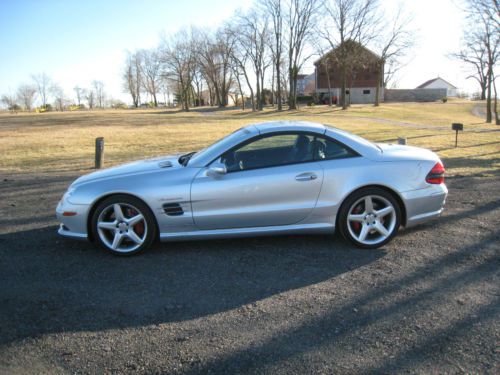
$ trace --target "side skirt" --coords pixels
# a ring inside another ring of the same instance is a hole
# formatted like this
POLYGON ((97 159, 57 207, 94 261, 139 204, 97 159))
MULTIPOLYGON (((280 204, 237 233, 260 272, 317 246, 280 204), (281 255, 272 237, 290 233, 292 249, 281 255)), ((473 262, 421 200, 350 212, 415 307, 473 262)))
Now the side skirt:
POLYGON ((334 225, 331 223, 316 223, 314 224, 288 225, 284 226, 255 227, 249 228, 234 228, 228 229, 202 230, 185 232, 167 233, 160 233, 160 238, 161 242, 183 240, 195 240, 206 239, 225 238, 248 237, 287 234, 334 234, 334 225))

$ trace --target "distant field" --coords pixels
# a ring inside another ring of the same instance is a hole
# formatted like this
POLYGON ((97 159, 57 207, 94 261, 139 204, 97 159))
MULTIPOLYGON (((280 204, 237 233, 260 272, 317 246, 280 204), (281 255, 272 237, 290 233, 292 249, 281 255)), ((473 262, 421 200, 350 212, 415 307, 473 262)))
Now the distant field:
POLYGON ((260 113, 232 109, 220 111, 206 108, 184 113, 174 110, 117 110, 31 114, 0 113, 0 171, 8 173, 73 171, 90 170, 93 165, 94 139, 98 136, 105 136, 105 166, 141 158, 200 149, 240 127, 250 123, 282 119, 315 121, 336 126, 377 142, 393 142, 399 137, 407 137, 408 144, 429 148, 435 151, 444 159, 450 174, 474 174, 491 175, 500 168, 500 126, 484 124, 484 120, 471 114, 474 103, 465 101, 451 101, 447 103, 419 103, 385 104, 377 108, 370 105, 355 105, 346 112, 329 106, 304 107, 297 111, 284 111, 280 113, 270 108, 260 113), (464 122, 465 130, 459 137, 459 148, 454 148, 455 135, 451 130, 451 122, 464 122))

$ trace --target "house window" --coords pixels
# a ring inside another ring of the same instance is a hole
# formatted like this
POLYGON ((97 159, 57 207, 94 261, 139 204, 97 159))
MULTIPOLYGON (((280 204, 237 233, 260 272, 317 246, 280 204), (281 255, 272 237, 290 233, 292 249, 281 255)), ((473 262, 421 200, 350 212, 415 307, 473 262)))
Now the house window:
POLYGON ((367 90, 363 90, 363 94, 367 95, 371 93, 371 92, 368 88, 367 90))

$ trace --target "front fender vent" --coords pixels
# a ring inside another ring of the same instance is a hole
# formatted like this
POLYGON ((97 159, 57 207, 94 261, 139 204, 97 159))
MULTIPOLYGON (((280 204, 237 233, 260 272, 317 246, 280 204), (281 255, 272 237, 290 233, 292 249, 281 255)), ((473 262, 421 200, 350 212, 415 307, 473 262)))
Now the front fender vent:
POLYGON ((172 162, 167 160, 166 161, 162 161, 158 163, 159 167, 162 168, 168 168, 173 166, 172 162))
POLYGON ((180 204, 178 203, 169 203, 163 205, 163 208, 165 212, 168 216, 180 216, 184 214, 184 212, 180 204))

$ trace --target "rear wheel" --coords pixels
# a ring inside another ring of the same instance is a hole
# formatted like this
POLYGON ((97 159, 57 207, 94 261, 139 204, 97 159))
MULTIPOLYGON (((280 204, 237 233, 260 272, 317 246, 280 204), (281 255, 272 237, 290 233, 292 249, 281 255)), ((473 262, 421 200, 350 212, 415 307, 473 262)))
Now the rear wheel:
POLYGON ((92 228, 94 237, 100 246, 106 250, 114 254, 124 256, 132 255, 140 252, 150 247, 154 240, 156 235, 156 224, 152 213, 148 206, 138 199, 127 195, 116 195, 108 198, 101 202, 95 210, 92 219, 92 228))
POLYGON ((343 204, 339 213, 339 221, 340 231, 344 238, 355 245, 362 248, 373 249, 382 246, 390 241, 396 233, 400 225, 401 219, 401 209, 394 196, 385 190, 378 188, 366 188, 358 191, 349 196, 343 204))

